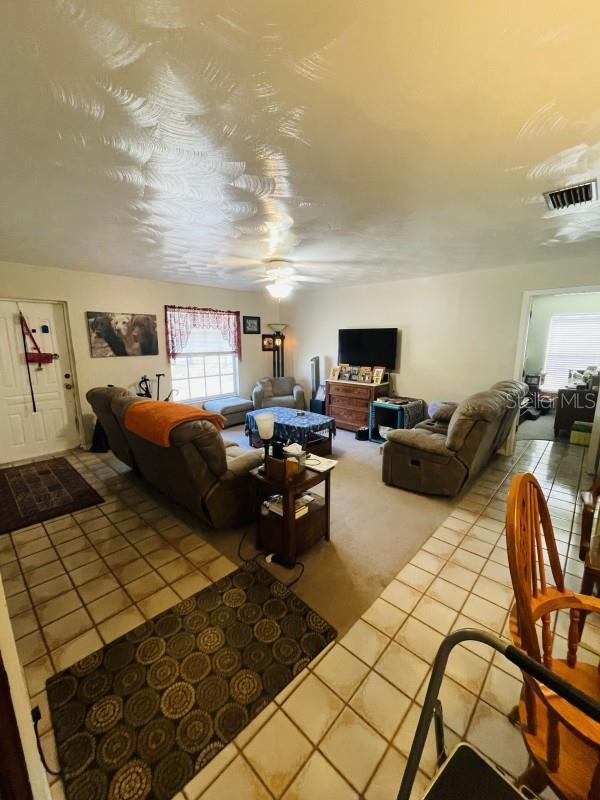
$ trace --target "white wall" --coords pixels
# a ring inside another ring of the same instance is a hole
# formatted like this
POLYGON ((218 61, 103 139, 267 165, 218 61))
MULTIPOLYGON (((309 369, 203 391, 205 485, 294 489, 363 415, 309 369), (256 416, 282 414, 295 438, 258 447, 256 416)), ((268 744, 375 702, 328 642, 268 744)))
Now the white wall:
MULTIPOLYGON (((73 344, 78 390, 83 414, 87 415, 90 410, 84 396, 89 388, 110 383, 134 389, 141 375, 145 373, 152 377, 157 372, 166 373, 167 378, 161 381, 161 397, 170 387, 170 370, 167 362, 164 325, 164 304, 188 305, 240 311, 242 315, 259 315, 263 332, 268 332, 267 323, 278 321, 278 303, 272 301, 266 291, 246 292, 184 284, 178 284, 52 268, 0 262, 0 297, 20 299, 58 300, 67 302, 71 335, 73 344), (91 358, 88 339, 85 312, 90 310, 156 314, 158 323, 159 356, 91 358)), ((262 353, 260 335, 242 335, 242 360, 240 364, 240 395, 248 397, 256 380, 272 373, 271 353, 262 353)), ((85 429, 89 437, 89 423, 85 429)))
POLYGON ((477 271, 353 287, 330 287, 296 294, 292 301, 282 304, 281 319, 292 324, 288 337, 290 372, 309 389, 309 357, 320 354, 325 355, 325 371, 337 362, 337 329, 344 327, 397 327, 402 331, 397 374, 393 376, 396 392, 426 399, 461 399, 473 392, 487 388, 498 379, 513 378, 524 291, 597 285, 600 280, 598 265, 573 260, 518 267, 477 271))
POLYGON ((2 582, 0 578, 0 650, 4 667, 7 674, 13 707, 19 732, 32 793, 34 800, 51 800, 51 795, 45 771, 38 754, 36 740, 31 715, 30 700, 24 672, 19 659, 2 582))
MULTIPOLYGON (((566 289, 599 284, 600 274, 598 267, 575 260, 493 270, 486 270, 368 285, 298 290, 287 303, 274 303, 265 291, 244 292, 0 262, 0 297, 67 301, 82 411, 89 412, 84 393, 92 386, 111 383, 134 387, 142 373, 169 372, 165 351, 164 304, 196 305, 228 309, 261 316, 263 332, 267 322, 280 321, 291 323, 286 333, 286 373, 297 377, 309 389, 309 357, 322 354, 325 373, 337 360, 337 332, 340 327, 398 327, 401 331, 398 371, 393 377, 397 392, 433 399, 463 397, 513 374, 523 296, 525 290, 566 289), (128 311, 157 314, 160 354, 156 357, 90 358, 85 316, 87 310, 128 311)), ((243 358, 240 367, 240 393, 248 397, 257 378, 271 373, 271 354, 261 352, 261 336, 242 335, 243 358)))
POLYGON ((585 293, 546 295, 533 298, 528 334, 525 361, 525 374, 536 374, 544 369, 546 349, 551 319, 554 315, 564 314, 587 313, 600 314, 600 293, 585 293))

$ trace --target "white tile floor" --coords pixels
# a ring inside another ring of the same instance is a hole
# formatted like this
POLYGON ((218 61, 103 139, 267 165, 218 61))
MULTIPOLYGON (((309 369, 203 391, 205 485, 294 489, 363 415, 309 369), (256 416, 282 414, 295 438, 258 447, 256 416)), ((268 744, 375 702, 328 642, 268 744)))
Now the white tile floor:
MULTIPOLYGON (((581 571, 577 551, 580 516, 577 500, 584 449, 561 443, 522 441, 512 459, 497 458, 460 501, 452 513, 343 638, 310 664, 254 721, 178 794, 176 800, 203 800, 279 798, 302 800, 315 797, 387 800, 396 796, 420 709, 432 660, 444 634, 459 627, 478 627, 505 634, 512 594, 503 533, 505 499, 513 472, 533 471, 546 492, 569 587, 579 589, 581 571)), ((44 688, 47 677, 234 569, 235 565, 136 484, 113 457, 76 452, 68 458, 106 499, 102 505, 0 537, 0 570, 32 702, 43 708, 43 745, 52 762, 56 759, 44 688)), ((452 654, 441 693, 449 745, 465 737, 514 776, 523 771, 528 759, 519 733, 506 719, 520 692, 519 672, 478 644, 464 644, 452 654)), ((590 619, 579 655, 596 663, 600 652, 600 628, 590 619)), ((433 742, 429 740, 414 794, 419 796, 433 770, 433 742)), ((558 648, 567 647, 561 620, 557 624, 558 648)), ((51 786, 54 800, 64 797, 59 779, 51 786)))

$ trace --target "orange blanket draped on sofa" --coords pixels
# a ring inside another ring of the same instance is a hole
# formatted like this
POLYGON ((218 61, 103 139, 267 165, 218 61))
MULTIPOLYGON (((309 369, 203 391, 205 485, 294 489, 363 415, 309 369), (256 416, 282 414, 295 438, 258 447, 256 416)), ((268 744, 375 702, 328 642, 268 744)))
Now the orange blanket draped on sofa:
POLYGON ((219 429, 224 428, 225 419, 222 415, 195 407, 180 403, 148 400, 133 403, 127 408, 124 422, 127 429, 136 435, 161 447, 170 447, 170 434, 173 429, 183 423, 198 420, 206 420, 219 429))

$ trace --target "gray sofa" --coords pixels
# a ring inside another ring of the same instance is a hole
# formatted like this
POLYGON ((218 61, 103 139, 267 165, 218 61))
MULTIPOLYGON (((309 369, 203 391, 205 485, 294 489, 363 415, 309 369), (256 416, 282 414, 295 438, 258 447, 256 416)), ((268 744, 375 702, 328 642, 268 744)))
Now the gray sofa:
POLYGON ((305 409, 305 400, 304 391, 301 386, 296 383, 295 378, 291 377, 272 377, 259 380, 253 389, 252 396, 255 409, 271 407, 287 407, 301 409, 305 409))
POLYGON ((405 489, 428 494, 454 496, 459 492, 468 480, 478 474, 506 439, 519 410, 520 399, 527 393, 527 385, 514 381, 503 381, 495 384, 487 391, 477 393, 465 399, 454 409, 445 407, 450 419, 444 419, 442 412, 437 419, 428 419, 409 430, 397 430, 390 432, 383 450, 382 478, 385 483, 405 489))
POLYGON ((225 439, 211 423, 204 420, 183 423, 174 428, 170 435, 170 444, 168 448, 158 446, 128 431, 123 424, 127 408, 134 402, 149 402, 117 387, 100 387, 91 390, 85 395, 106 432, 111 450, 122 461, 130 466, 151 485, 198 516, 207 526, 217 528, 236 527, 254 519, 254 503, 249 471, 261 463, 261 454, 256 451, 242 448, 232 441, 225 439))

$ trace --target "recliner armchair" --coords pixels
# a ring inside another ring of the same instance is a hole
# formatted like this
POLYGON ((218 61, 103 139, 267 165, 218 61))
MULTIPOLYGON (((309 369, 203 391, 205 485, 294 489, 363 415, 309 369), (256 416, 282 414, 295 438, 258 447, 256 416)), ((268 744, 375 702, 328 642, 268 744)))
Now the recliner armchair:
POLYGON ((528 390, 526 385, 516 381, 503 381, 493 385, 490 390, 472 395, 459 404, 447 424, 433 419, 427 420, 408 430, 394 430, 389 433, 383 451, 382 478, 386 484, 413 491, 436 495, 455 496, 467 482, 479 473, 508 436, 519 410, 520 400, 528 390))
POLYGON ((252 397, 255 409, 271 407, 285 407, 301 409, 305 409, 305 398, 303 388, 296 382, 294 377, 270 377, 259 380, 255 386, 252 393, 252 397))

